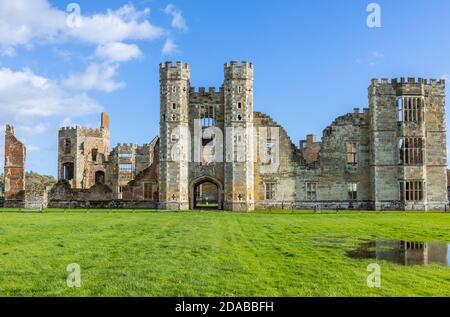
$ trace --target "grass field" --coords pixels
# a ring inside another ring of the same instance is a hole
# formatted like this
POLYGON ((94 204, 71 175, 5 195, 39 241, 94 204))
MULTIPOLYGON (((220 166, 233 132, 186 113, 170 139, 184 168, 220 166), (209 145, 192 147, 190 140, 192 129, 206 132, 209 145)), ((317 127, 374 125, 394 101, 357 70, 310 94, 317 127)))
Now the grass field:
POLYGON ((375 260, 359 260, 348 258, 345 252, 354 249, 363 239, 389 239, 450 242, 450 213, 385 213, 381 214, 348 212, 315 215, 308 212, 281 212, 230 213, 207 211, 185 212, 142 212, 122 211, 118 212, 73 210, 66 212, 53 210, 41 213, 0 212, 0 296, 450 296, 450 268, 443 265, 414 266, 408 267, 381 261, 382 279, 381 288, 367 288, 367 265, 375 260), (66 284, 66 266, 71 263, 78 263, 81 268, 81 288, 68 288, 66 284))

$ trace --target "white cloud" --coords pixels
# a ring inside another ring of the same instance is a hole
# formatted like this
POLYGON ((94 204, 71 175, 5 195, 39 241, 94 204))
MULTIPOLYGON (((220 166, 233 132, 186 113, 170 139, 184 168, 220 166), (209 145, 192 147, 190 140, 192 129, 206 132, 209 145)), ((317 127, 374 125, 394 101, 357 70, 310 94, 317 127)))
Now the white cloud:
POLYGON ((44 77, 35 74, 28 69, 21 70, 16 72, 8 68, 0 68, 0 110, 2 122, 17 121, 24 119, 31 119, 35 117, 48 117, 58 115, 73 115, 71 116, 85 115, 101 111, 101 107, 94 101, 85 94, 69 94, 60 87, 58 83, 44 77))
POLYGON ((47 0, 36 0, 32 1, 26 0, 2 0, 0 3, 0 43, 7 46, 24 45, 29 44, 32 39, 43 40, 47 40, 55 38, 62 29, 64 29, 66 20, 64 12, 51 7, 47 0))
POLYGON ((171 4, 168 4, 164 10, 165 13, 171 16, 172 16, 171 26, 176 29, 178 29, 184 32, 188 31, 188 27, 185 18, 184 18, 182 13, 175 5, 171 4))
POLYGON ((96 14, 89 16, 81 16, 81 22, 80 27, 71 27, 67 20, 68 14, 64 11, 52 7, 47 0, 1 0, 0 5, 0 45, 7 47, 13 47, 17 45, 32 45, 33 40, 42 41, 49 41, 65 39, 73 39, 98 45, 113 42, 118 42, 126 40, 133 40, 156 39, 164 34, 164 29, 154 25, 148 21, 149 9, 138 11, 132 4, 127 4, 116 10, 108 10, 103 14, 96 14))
POLYGON ((167 39, 163 47, 162 52, 164 55, 168 55, 173 54, 177 52, 177 46, 172 39, 167 39))
POLYGON ((108 61, 117 62, 124 62, 133 59, 142 58, 142 53, 137 45, 131 44, 127 44, 119 42, 110 43, 98 46, 95 52, 95 55, 100 58, 108 61))
POLYGON ((117 82, 113 79, 117 74, 118 64, 112 64, 107 63, 99 64, 93 63, 88 66, 84 72, 77 74, 73 74, 68 77, 63 83, 64 87, 72 90, 87 91, 92 90, 96 90, 106 92, 111 92, 118 89, 125 87, 125 82, 117 82))
POLYGON ((163 29, 152 24, 146 19, 150 12, 149 8, 142 11, 137 11, 132 4, 127 4, 117 10, 107 10, 107 14, 97 14, 90 16, 82 16, 80 27, 65 28, 69 36, 82 41, 95 44, 104 44, 112 42, 120 42, 126 40, 134 40, 155 39, 160 37, 165 33, 163 29))

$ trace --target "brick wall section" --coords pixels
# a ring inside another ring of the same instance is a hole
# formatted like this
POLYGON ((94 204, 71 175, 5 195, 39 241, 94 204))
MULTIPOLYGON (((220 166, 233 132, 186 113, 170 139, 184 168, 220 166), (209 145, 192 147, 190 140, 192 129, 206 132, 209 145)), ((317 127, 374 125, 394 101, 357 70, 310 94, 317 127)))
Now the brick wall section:
POLYGON ((9 125, 6 126, 5 141, 5 162, 4 166, 5 184, 5 207, 9 207, 11 208, 24 206, 25 198, 25 169, 26 149, 22 142, 17 139, 14 134, 14 128, 9 125))
POLYGON ((321 148, 321 143, 316 141, 316 136, 313 134, 309 134, 311 135, 308 135, 306 140, 304 140, 300 141, 300 153, 303 158, 308 165, 313 164, 318 161, 319 157, 319 153, 321 148))

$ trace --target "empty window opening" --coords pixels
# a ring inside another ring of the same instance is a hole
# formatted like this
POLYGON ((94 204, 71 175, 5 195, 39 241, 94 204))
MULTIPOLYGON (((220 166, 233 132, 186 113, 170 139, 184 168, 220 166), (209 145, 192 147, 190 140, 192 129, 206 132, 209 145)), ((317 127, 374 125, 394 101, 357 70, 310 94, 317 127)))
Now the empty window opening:
POLYGON ((73 180, 74 176, 74 164, 72 163, 64 163, 63 166, 63 179, 68 180, 73 180))
POLYGON ((69 154, 71 153, 71 149, 72 143, 70 139, 66 139, 64 143, 64 152, 65 154, 69 154))
POLYGON ((200 111, 200 117, 202 124, 203 127, 210 127, 215 125, 215 110, 214 106, 201 106, 200 111))
POLYGON ((134 170, 133 164, 129 163, 121 163, 120 165, 119 163, 119 168, 120 172, 133 172, 134 170))
POLYGON ((132 153, 130 152, 121 152, 123 153, 119 153, 119 158, 123 158, 127 159, 128 158, 132 158, 132 153))
POLYGON ((357 199, 358 184, 353 182, 347 184, 348 188, 348 199, 352 201, 358 200, 357 199))
POLYGON ((350 165, 356 165, 358 164, 357 155, 357 143, 347 143, 346 146, 347 160, 347 164, 350 165))
POLYGON ((105 172, 101 171, 97 171, 95 174, 95 184, 104 184, 105 182, 105 172))
POLYGON ((401 122, 411 122, 420 123, 423 119, 423 106, 424 102, 422 97, 416 97, 405 96, 397 98, 398 121, 401 122))
POLYGON ((275 199, 276 187, 276 183, 272 182, 265 182, 265 200, 273 200, 275 199))
POLYGON ((306 200, 309 201, 316 201, 317 199, 317 183, 311 182, 307 182, 306 184, 305 182, 306 194, 306 200))
POLYGON ((91 155, 92 153, 92 161, 95 162, 97 161, 98 155, 98 149, 93 149, 91 155))
POLYGON ((404 165, 408 165, 423 164, 424 142, 422 138, 410 137, 406 138, 399 138, 399 163, 404 165))
POLYGON ((400 197, 401 201, 406 202, 422 201, 423 199, 423 195, 424 183, 421 181, 404 181, 400 182, 400 197))

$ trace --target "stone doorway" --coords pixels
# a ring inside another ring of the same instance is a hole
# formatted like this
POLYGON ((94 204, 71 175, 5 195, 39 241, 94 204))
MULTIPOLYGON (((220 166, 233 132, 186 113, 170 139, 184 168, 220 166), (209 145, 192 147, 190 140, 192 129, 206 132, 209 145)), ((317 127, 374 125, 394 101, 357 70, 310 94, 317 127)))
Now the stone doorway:
POLYGON ((215 210, 219 210, 223 209, 223 190, 222 186, 220 182, 212 178, 208 177, 203 177, 196 180, 191 184, 190 189, 190 209, 215 210))

